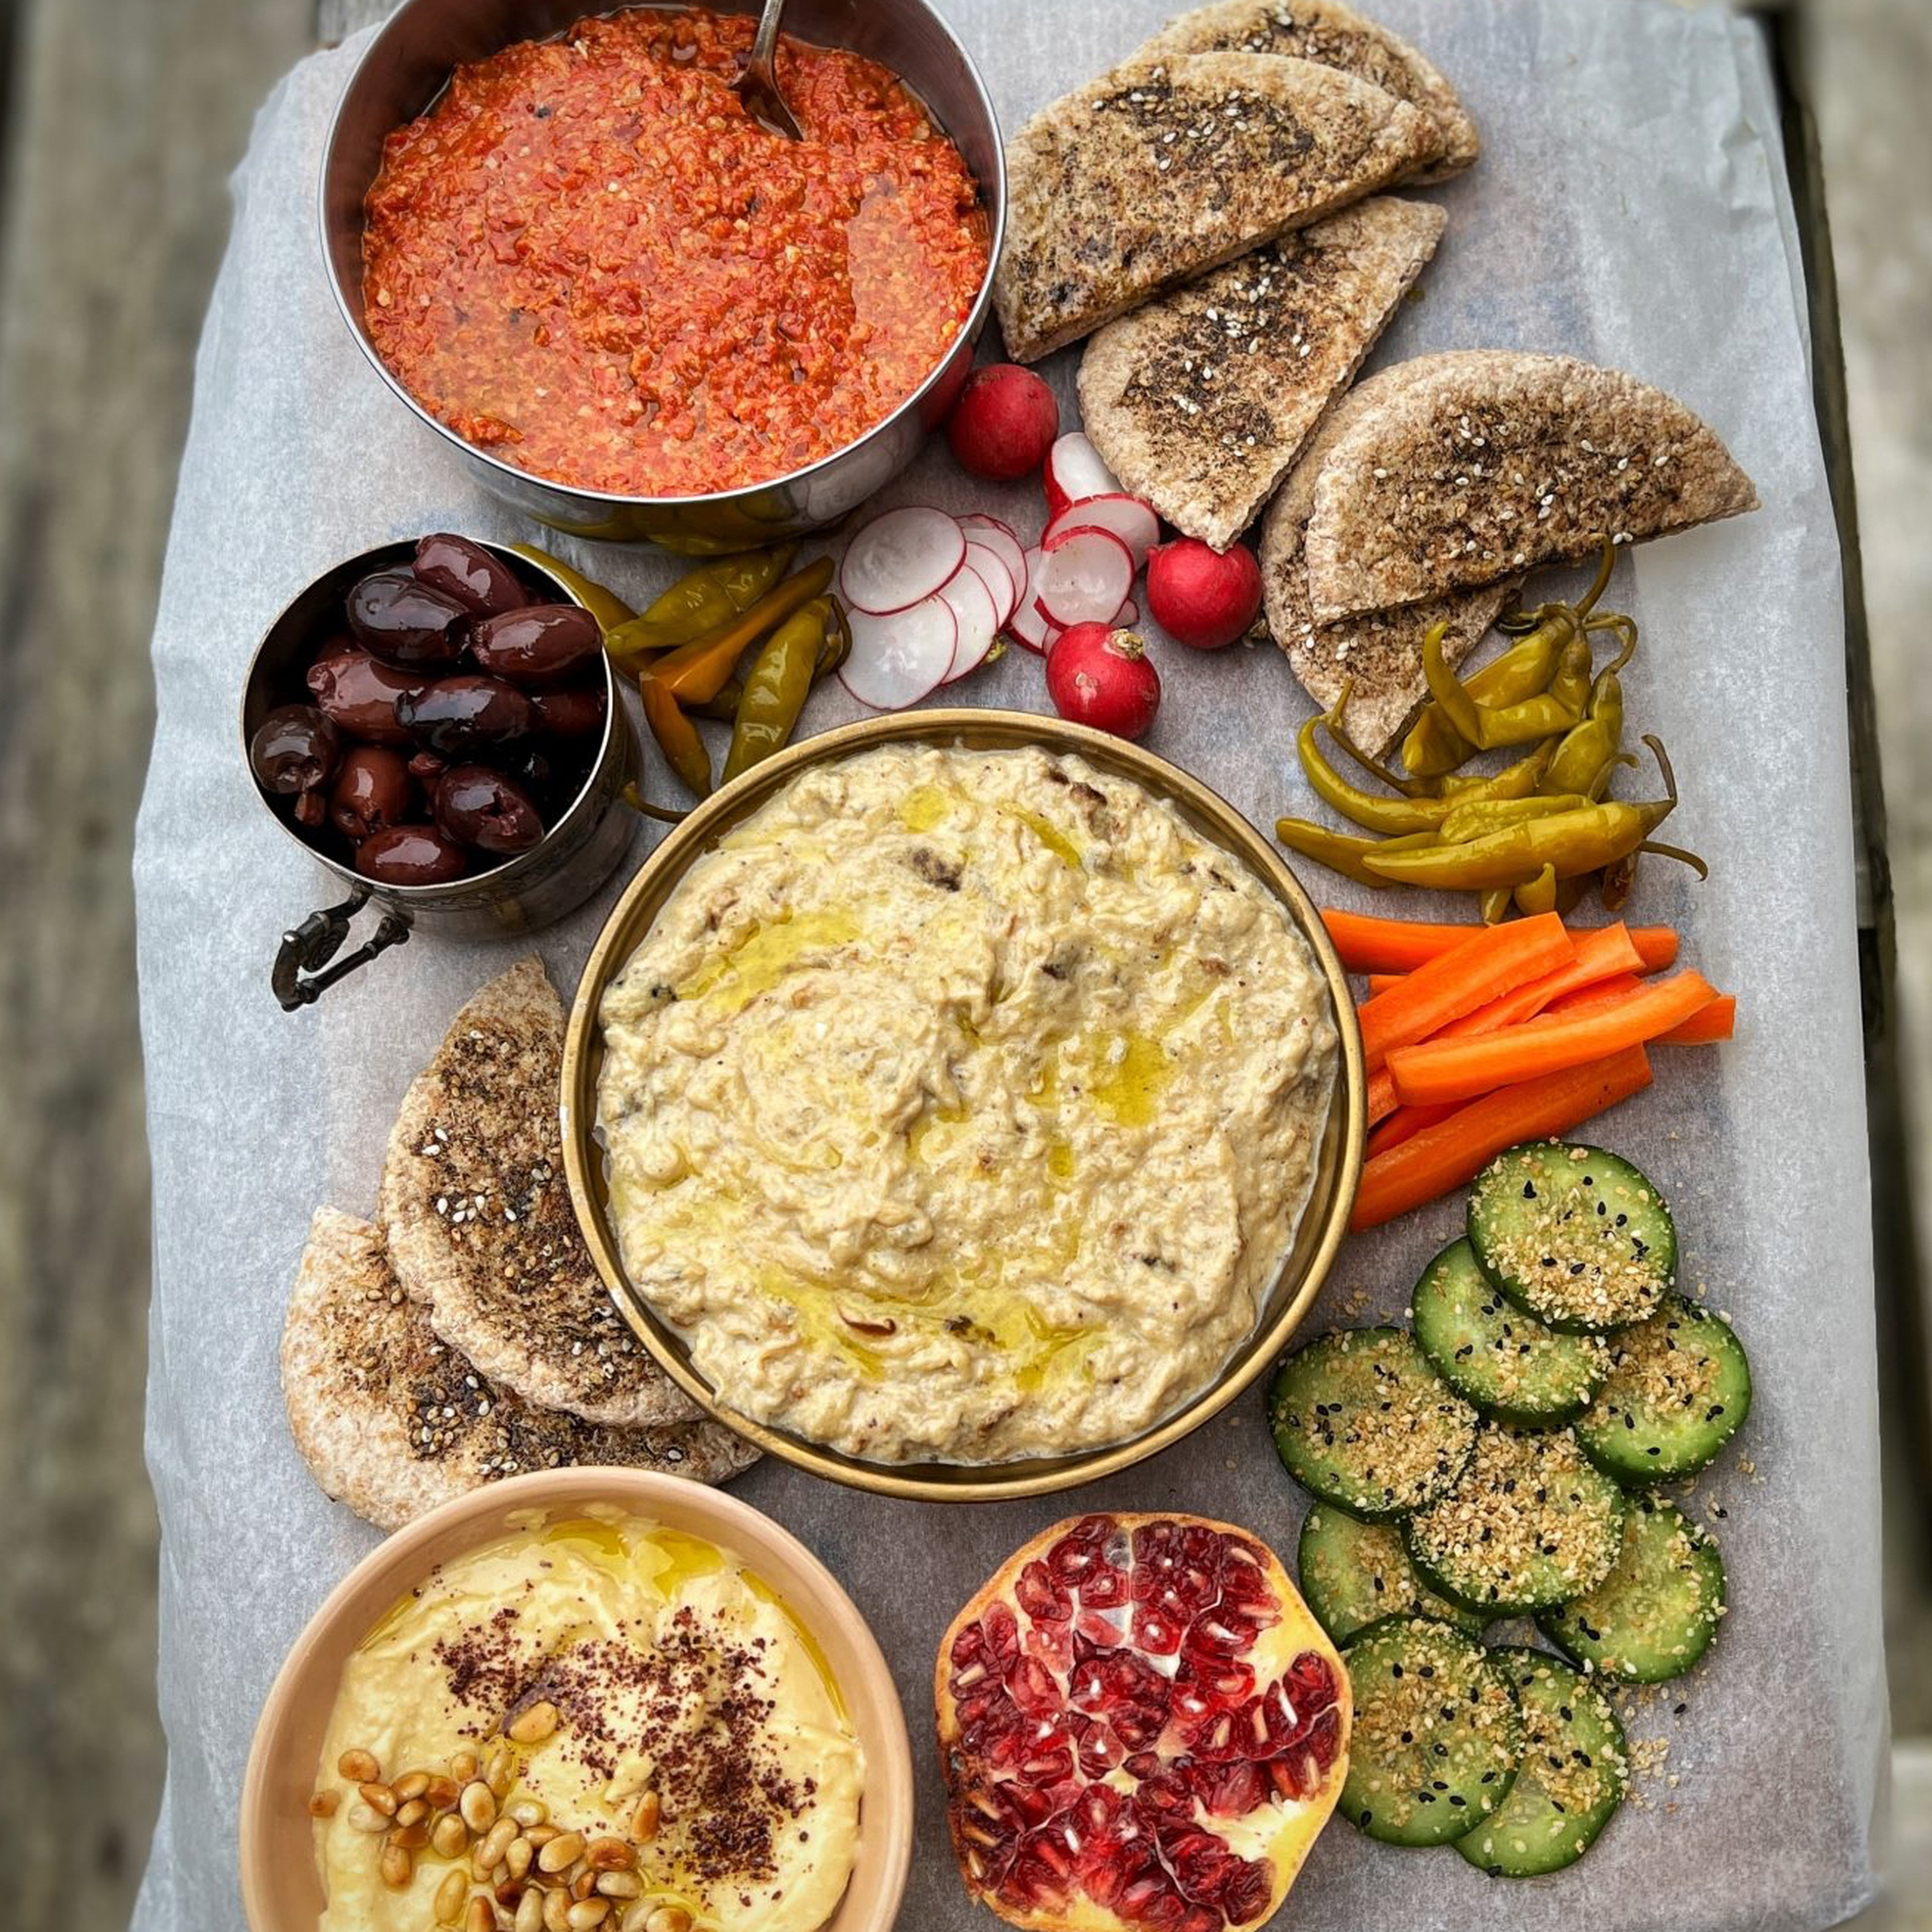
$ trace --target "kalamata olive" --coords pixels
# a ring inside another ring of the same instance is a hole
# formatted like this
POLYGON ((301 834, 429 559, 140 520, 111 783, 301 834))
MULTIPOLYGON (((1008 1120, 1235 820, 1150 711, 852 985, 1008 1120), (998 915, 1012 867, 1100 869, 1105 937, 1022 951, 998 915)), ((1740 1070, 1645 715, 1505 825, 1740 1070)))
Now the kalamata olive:
POLYGON ((550 785, 556 773, 553 760, 542 751, 532 749, 524 753, 512 767, 512 773, 525 787, 538 791, 550 785))
POLYGON ((324 799, 320 790, 309 790, 296 795, 292 809, 292 814, 296 823, 308 829, 319 829, 324 823, 326 814, 324 799))
POLYGON ((532 715, 529 698, 514 686, 495 677, 464 674, 438 680, 399 700, 396 716, 420 745, 448 759, 466 758, 524 735, 530 729, 532 715))
POLYGON ((435 795, 435 815, 437 825, 448 836, 491 854, 511 854, 526 850, 541 841, 546 829, 535 805, 519 785, 501 772, 477 764, 453 766, 442 778, 435 795))
POLYGON ((522 682, 554 682, 600 647, 602 635, 596 619, 580 607, 567 603, 532 606, 483 619, 472 626, 468 641, 473 656, 486 671, 522 682))
POLYGON ((405 670, 440 667, 454 662, 464 646, 470 612, 464 603, 404 571, 376 572, 357 583, 348 594, 346 611, 352 631, 366 647, 387 663, 405 670))
POLYGON ((466 875, 470 862, 462 848, 432 825, 403 825, 379 831, 358 844, 354 854, 356 871, 378 883, 398 886, 423 886, 448 883, 466 875))
POLYGON ((358 648, 352 647, 319 659, 308 668, 305 680, 321 712, 344 734, 374 742, 400 746, 411 743, 411 735, 398 719, 398 706, 404 698, 423 692, 425 681, 383 664, 358 648))
POLYGON ((408 816, 411 788, 408 765, 400 752, 380 746, 360 745, 350 749, 334 783, 329 801, 329 817, 338 829, 352 842, 359 843, 375 833, 398 825, 408 816))
POLYGON ((482 547, 460 536, 436 532, 418 541, 412 572, 419 581, 453 598, 475 615, 486 616, 517 609, 532 602, 530 596, 512 572, 482 547))
POLYGON ((607 711, 607 692, 602 685, 532 693, 535 715, 534 730, 559 738, 576 738, 598 734, 602 729, 607 711))
POLYGON ((300 794, 325 784, 334 769, 340 748, 340 737, 335 724, 315 706, 289 704, 269 712, 252 736, 250 749, 251 766, 259 783, 268 792, 300 794))
POLYGON ((406 768, 410 776, 431 787, 447 768, 448 760, 435 752, 418 749, 408 759, 406 768))

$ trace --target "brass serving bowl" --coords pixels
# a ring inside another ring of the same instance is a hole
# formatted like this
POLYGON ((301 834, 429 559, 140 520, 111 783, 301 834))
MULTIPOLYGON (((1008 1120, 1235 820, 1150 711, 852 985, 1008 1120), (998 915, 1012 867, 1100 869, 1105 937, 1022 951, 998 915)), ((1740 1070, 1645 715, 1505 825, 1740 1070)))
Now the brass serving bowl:
POLYGON ((813 1473, 871 1492, 937 1501, 989 1500, 1051 1492, 1113 1474, 1174 1443, 1220 1412, 1259 1377, 1286 1346, 1314 1301, 1346 1234, 1360 1178, 1366 1111, 1361 1040, 1343 969, 1312 902, 1270 844, 1208 787, 1148 752, 1096 730, 1034 715, 956 708, 880 717, 832 730, 787 749, 707 799, 652 852, 614 909, 585 965, 567 1024, 562 1073, 562 1138, 568 1184, 582 1232, 617 1307, 664 1370, 703 1407, 769 1453, 813 1473), (1128 1440, 1061 1455, 993 1465, 872 1462, 754 1421, 728 1408, 692 1365, 687 1345, 628 1280, 609 1214, 604 1154, 596 1136, 598 1081, 604 1055, 598 1016, 602 999, 694 860, 766 803, 802 769, 898 742, 986 751, 1029 747, 1072 754, 1171 802, 1194 831, 1246 866, 1279 900, 1312 950, 1327 992, 1339 1042, 1334 1086, 1312 1188, 1293 1244, 1268 1292, 1262 1318, 1212 1381, 1156 1424, 1128 1440))

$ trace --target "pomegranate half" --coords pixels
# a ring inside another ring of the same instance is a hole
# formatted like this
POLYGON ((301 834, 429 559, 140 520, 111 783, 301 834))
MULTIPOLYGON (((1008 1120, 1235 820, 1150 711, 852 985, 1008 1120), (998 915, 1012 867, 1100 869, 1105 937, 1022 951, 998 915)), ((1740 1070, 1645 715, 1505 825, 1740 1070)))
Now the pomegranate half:
POLYGON ((1016 1927, 1100 1932, 1216 1932, 1256 1926, 1276 1911, 1336 1799, 1346 1775, 1352 1706, 1346 1670, 1272 1552, 1239 1528, 1192 1516, 1113 1513, 1064 1520, 1021 1547, 962 1611, 942 1640, 934 1676, 938 1736, 954 1848, 968 1891, 1016 1927))

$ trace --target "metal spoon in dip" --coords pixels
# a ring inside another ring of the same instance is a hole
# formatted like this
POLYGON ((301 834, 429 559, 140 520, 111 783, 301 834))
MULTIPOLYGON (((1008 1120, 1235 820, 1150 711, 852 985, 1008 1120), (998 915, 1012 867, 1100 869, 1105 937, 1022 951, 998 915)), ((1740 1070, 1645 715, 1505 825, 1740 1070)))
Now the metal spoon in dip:
POLYGON ((802 130, 780 93, 776 73, 776 53, 784 0, 764 0, 758 27, 748 62, 735 85, 748 114, 771 131, 792 140, 802 140, 802 130))

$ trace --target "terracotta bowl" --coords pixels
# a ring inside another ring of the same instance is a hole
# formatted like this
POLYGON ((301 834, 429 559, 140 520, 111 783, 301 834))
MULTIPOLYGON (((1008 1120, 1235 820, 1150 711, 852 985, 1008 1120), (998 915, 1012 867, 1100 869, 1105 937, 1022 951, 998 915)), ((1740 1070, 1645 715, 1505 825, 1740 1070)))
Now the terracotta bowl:
POLYGON ((316 1612, 285 1660, 258 1720, 243 1787, 239 1824, 239 1877, 250 1932, 314 1932, 326 1900, 314 1856, 308 1800, 317 1786, 320 1756, 344 1664, 378 1620, 433 1568, 531 1522, 528 1512, 565 1520, 596 1504, 615 1508, 714 1543, 772 1586, 823 1648, 851 1716, 867 1762, 860 1846, 848 1888, 824 1932, 889 1932, 906 1884, 914 1821, 912 1774, 907 1726, 886 1661, 862 1617, 833 1576, 796 1538, 759 1511, 716 1490, 674 1478, 621 1469, 573 1468, 524 1475, 494 1484, 436 1509, 385 1541, 350 1572, 316 1612))

